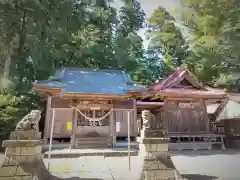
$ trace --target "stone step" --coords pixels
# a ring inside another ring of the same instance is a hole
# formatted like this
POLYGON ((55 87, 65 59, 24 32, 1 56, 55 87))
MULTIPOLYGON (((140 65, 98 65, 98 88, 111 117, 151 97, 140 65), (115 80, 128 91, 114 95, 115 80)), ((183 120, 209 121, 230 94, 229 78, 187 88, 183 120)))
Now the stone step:
POLYGON ((90 137, 92 138, 88 137, 77 137, 76 139, 75 137, 75 142, 74 144, 75 148, 85 148, 83 149, 88 148, 108 148, 112 147, 112 139, 108 137, 90 137))

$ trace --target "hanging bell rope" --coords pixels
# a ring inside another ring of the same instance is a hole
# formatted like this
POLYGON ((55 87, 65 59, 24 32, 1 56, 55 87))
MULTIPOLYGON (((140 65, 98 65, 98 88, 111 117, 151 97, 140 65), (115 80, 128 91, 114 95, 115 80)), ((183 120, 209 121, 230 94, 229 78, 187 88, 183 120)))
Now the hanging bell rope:
POLYGON ((75 109, 84 117, 90 122, 96 122, 97 121, 98 122, 106 118, 113 110, 113 108, 103 116, 99 118, 94 118, 86 116, 86 115, 77 108, 73 107, 70 108, 75 109))

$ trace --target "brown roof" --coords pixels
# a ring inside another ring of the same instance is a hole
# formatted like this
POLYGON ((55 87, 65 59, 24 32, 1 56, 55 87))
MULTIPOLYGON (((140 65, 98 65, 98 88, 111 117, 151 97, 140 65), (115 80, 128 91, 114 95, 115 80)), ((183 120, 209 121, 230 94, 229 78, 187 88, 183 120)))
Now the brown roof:
POLYGON ((183 68, 180 68, 175 71, 175 72, 171 74, 166 78, 160 82, 153 85, 151 88, 156 91, 157 90, 162 90, 167 88, 171 88, 176 85, 180 83, 181 81, 185 79, 195 87, 195 88, 205 90, 205 89, 202 83, 198 82, 198 79, 191 73, 187 70, 183 68))
POLYGON ((145 91, 144 96, 151 96, 157 94, 159 94, 163 96, 175 96, 182 97, 180 96, 189 97, 193 97, 206 98, 210 97, 215 98, 224 97, 227 95, 223 92, 218 92, 210 90, 204 87, 204 85, 200 82, 198 80, 192 73, 187 70, 183 68, 179 68, 165 79, 158 83, 151 85, 147 91, 145 91), (189 85, 181 84, 185 79, 185 82, 188 82, 189 85))

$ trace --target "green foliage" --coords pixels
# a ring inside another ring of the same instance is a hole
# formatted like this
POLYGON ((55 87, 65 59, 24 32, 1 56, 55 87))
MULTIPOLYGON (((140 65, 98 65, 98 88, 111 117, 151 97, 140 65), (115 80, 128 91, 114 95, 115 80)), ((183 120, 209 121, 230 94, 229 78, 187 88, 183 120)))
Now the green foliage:
POLYGON ((29 87, 32 81, 36 79, 40 80, 45 79, 57 68, 64 66, 70 66, 84 68, 111 68, 132 71, 137 67, 137 59, 142 58, 143 54, 142 39, 137 35, 137 31, 142 28, 145 18, 139 2, 135 0, 123 1, 124 5, 121 8, 118 17, 116 10, 109 5, 110 1, 104 0, 98 0, 95 4, 90 1, 64 1, 66 0, 36 1, 22 0, 20 4, 15 1, 6 0, 1 3, 2 21, 9 22, 1 25, 3 41, 7 43, 3 47, 3 51, 7 52, 9 42, 13 42, 13 52, 11 56, 10 76, 16 76, 19 80, 20 88, 29 87), (16 16, 12 14, 9 12, 16 12, 16 16), (30 56, 33 61, 28 61, 30 56), (18 66, 13 66, 13 64, 18 64, 18 66))
POLYGON ((227 90, 230 91, 240 92, 240 77, 239 79, 240 74, 238 73, 233 73, 229 74, 220 74, 219 78, 214 81, 214 85, 219 88, 222 88, 227 90))
POLYGON ((172 70, 168 64, 161 58, 160 59, 158 51, 152 49, 148 49, 145 54, 143 60, 142 58, 139 62, 140 66, 139 67, 133 74, 133 79, 141 84, 148 85, 150 85, 155 82, 163 79, 169 75, 172 71, 172 70))
POLYGON ((186 63, 192 67, 195 66, 194 70, 199 76, 203 80, 207 82, 214 82, 214 79, 218 78, 224 74, 228 74, 235 71, 235 72, 239 70, 239 54, 239 39, 238 32, 239 28, 238 23, 240 18, 237 12, 240 10, 239 1, 233 0, 218 0, 208 1, 202 0, 196 1, 192 0, 188 0, 184 2, 184 7, 182 13, 182 20, 187 27, 192 36, 188 38, 189 49, 192 53, 190 57, 188 57, 186 63))
POLYGON ((167 10, 161 7, 158 7, 153 13, 149 19, 150 43, 149 48, 153 49, 157 49, 164 57, 165 63, 169 65, 170 67, 175 68, 182 65, 183 61, 188 54, 187 53, 187 46, 185 46, 185 41, 180 31, 175 24, 177 22, 176 21, 173 16, 171 16, 167 10))
POLYGON ((33 91, 29 91, 28 93, 20 94, 17 92, 13 90, 9 90, 0 94, 0 142, 8 138, 10 132, 16 127, 16 123, 20 121, 22 117, 32 110, 33 109, 40 109, 40 111, 43 107, 44 102, 40 100, 39 96, 33 91))
POLYGON ((35 101, 35 97, 28 93, 32 88, 32 82, 36 80, 46 80, 57 68, 64 67, 95 68, 109 68, 125 70, 133 74, 142 65, 139 61, 144 59, 144 50, 142 44, 142 39, 136 32, 143 27, 145 19, 145 14, 141 8, 140 3, 136 0, 124 0, 118 16, 116 9, 110 6, 111 0, 102 0, 92 1, 62 0, 22 0, 16 1, 8 0, 0 1, 0 57, 1 91, 0 95, 1 101, 0 108, 0 116, 1 128, 6 129, 12 129, 17 121, 34 107, 39 109, 40 105, 38 100, 36 105, 31 104, 35 101), (8 89, 11 81, 14 86, 14 93, 3 93, 3 90, 8 89))
POLYGON ((180 66, 184 66, 195 73, 199 79, 210 85, 215 86, 221 84, 219 79, 224 77, 228 79, 223 84, 229 88, 237 86, 237 82, 230 80, 233 72, 238 72, 240 67, 239 34, 239 23, 240 18, 239 14, 240 10, 239 1, 235 0, 214 0, 210 1, 202 0, 197 1, 193 0, 185 0, 181 8, 175 12, 178 19, 177 20, 163 8, 159 8, 154 11, 149 20, 150 36, 150 49, 157 49, 163 56, 163 60, 166 66, 171 69, 180 66))

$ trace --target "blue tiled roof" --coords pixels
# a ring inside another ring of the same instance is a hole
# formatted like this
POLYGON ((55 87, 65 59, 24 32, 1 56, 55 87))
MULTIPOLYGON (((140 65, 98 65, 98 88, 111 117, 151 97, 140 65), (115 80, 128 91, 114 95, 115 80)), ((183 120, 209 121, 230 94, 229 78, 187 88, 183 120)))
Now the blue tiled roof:
POLYGON ((114 70, 93 70, 85 69, 67 68, 63 68, 65 69, 60 69, 56 71, 55 75, 45 81, 39 81, 35 84, 43 85, 52 88, 62 88, 62 94, 69 93, 75 93, 96 94, 120 95, 125 95, 127 90, 137 90, 144 89, 145 87, 138 85, 133 84, 129 76, 126 72, 114 70))

